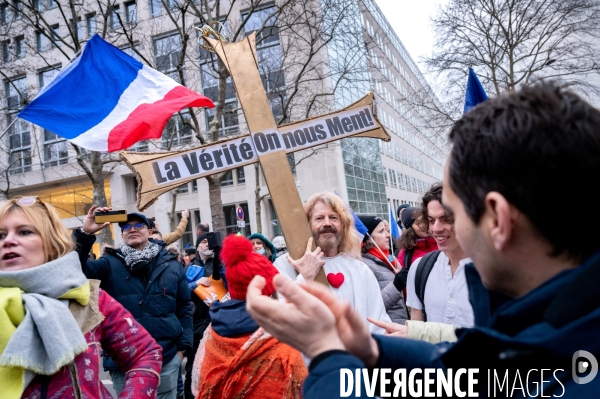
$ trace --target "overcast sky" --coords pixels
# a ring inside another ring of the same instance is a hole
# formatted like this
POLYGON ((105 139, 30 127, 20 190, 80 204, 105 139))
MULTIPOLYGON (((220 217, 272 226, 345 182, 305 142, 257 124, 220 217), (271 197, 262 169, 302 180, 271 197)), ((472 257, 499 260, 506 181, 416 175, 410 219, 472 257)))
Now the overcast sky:
POLYGON ((376 2, 394 29, 411 56, 424 73, 424 69, 419 60, 421 56, 430 55, 434 44, 434 36, 430 25, 429 18, 435 14, 438 5, 445 5, 449 0, 422 0, 418 1, 410 0, 376 0, 376 2))

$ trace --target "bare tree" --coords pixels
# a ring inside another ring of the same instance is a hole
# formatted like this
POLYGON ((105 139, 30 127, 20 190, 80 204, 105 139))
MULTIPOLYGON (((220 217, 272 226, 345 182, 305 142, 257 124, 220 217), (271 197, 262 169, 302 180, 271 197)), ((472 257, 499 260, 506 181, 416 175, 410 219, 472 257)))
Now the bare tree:
POLYGON ((445 99, 443 106, 426 101, 426 93, 416 93, 409 99, 432 111, 447 122, 457 119, 462 114, 468 67, 474 69, 489 95, 497 95, 514 90, 520 86, 532 84, 541 79, 559 79, 567 84, 578 86, 581 90, 598 92, 599 88, 590 83, 590 76, 600 73, 600 55, 597 39, 600 28, 600 0, 451 0, 446 7, 440 7, 432 23, 436 36, 435 49, 432 56, 424 60, 429 70, 442 83, 439 87, 441 96, 445 99))

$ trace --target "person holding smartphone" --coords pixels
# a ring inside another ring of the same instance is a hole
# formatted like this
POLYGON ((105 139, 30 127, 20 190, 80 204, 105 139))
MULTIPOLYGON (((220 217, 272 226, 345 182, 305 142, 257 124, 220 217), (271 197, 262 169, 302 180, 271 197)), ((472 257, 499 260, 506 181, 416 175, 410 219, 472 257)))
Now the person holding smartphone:
MULTIPOLYGON (((98 223, 95 219, 95 212, 102 213, 112 209, 92 206, 89 211, 81 229, 74 230, 73 235, 83 272, 89 278, 101 280, 101 288, 123 305, 162 347, 163 363, 157 395, 158 399, 175 399, 177 394, 177 383, 180 366, 184 356, 191 350, 193 331, 190 295, 185 274, 176 257, 160 245, 150 240, 150 223, 142 213, 128 213, 125 221, 119 222, 123 240, 119 249, 106 248, 106 254, 97 260, 88 260, 87 254, 95 241, 95 233, 109 226, 110 222, 98 223)), ((111 358, 104 358, 104 368, 110 372, 116 394, 130 388, 125 385, 125 373, 111 358)))

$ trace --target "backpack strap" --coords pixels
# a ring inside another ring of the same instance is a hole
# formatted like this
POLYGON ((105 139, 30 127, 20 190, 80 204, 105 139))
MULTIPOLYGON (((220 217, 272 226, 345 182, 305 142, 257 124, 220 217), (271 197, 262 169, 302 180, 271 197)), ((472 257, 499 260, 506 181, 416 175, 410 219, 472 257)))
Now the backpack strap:
POLYGON ((429 276, 433 267, 439 256, 440 252, 441 251, 437 250, 429 253, 422 257, 417 269, 415 277, 415 288, 416 294, 424 309, 422 310, 426 321, 426 314, 424 300, 424 296, 426 284, 429 276))
POLYGON ((409 249, 411 250, 405 250, 404 257, 403 255, 404 265, 404 269, 405 267, 408 271, 409 270, 412 263, 413 253, 414 255, 414 249, 409 249))

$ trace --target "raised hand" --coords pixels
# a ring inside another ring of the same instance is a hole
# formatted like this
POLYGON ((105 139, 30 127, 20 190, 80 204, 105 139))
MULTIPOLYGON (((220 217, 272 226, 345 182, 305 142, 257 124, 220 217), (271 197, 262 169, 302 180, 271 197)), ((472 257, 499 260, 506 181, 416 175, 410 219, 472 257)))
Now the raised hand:
POLYGON ((182 212, 182 218, 184 218, 189 219, 189 215, 190 215, 189 211, 187 209, 183 211, 182 212))
POLYGON ((110 225, 110 222, 106 222, 101 224, 95 223, 95 212, 107 212, 113 209, 110 207, 98 207, 97 205, 93 205, 89 210, 83 223, 82 229, 85 233, 90 234, 94 234, 98 231, 110 225))
POLYGON ((310 282, 314 280, 320 269, 326 263, 323 259, 324 254, 322 252, 320 247, 317 247, 313 252, 312 249, 313 238, 311 236, 308 241, 305 253, 300 259, 294 260, 288 255, 286 256, 287 260, 304 278, 306 282, 310 282))

